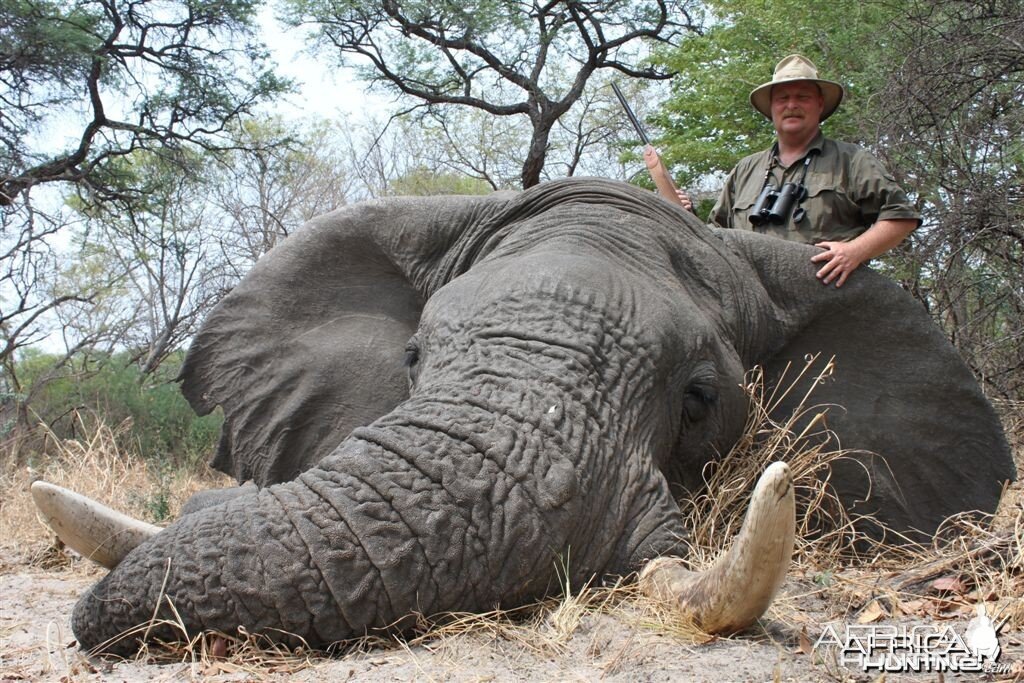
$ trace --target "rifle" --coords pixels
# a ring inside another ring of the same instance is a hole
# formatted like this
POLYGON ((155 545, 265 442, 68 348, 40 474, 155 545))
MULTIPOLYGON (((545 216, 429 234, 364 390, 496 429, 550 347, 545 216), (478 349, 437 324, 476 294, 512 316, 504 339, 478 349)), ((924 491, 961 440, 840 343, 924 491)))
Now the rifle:
MULTIPOLYGON (((652 166, 648 163, 648 170, 660 195, 669 201, 685 207, 679 197, 674 183, 659 156, 656 165, 652 166)), ((645 146, 652 146, 650 140, 638 119, 630 107, 621 91, 615 82, 611 82, 611 86, 624 111, 639 137, 645 146)))

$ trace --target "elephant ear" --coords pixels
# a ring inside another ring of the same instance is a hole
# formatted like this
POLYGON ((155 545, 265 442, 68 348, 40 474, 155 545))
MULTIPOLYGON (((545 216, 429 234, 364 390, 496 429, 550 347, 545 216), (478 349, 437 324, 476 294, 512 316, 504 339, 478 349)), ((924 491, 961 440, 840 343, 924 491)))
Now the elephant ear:
MULTIPOLYGON (((832 480, 843 503, 856 515, 871 515, 883 525, 918 541, 932 536, 945 518, 964 511, 994 512, 1005 483, 1015 478, 1015 468, 999 418, 961 357, 931 320, 924 307, 892 281, 863 266, 840 288, 820 284, 810 257, 819 249, 734 229, 718 234, 755 269, 763 293, 770 302, 767 316, 758 323, 763 329, 745 344, 748 365, 762 364, 767 379, 779 377, 788 364, 801 369, 810 353, 835 358, 833 377, 815 387, 810 399, 813 405, 832 405, 825 417, 841 448, 855 451, 853 457, 836 462, 832 480)), ((776 409, 776 418, 790 415, 815 380, 807 376, 776 409)), ((860 528, 879 536, 883 529, 868 522, 860 528)))
POLYGON ((390 410, 408 395, 403 349, 416 329, 423 303, 436 288, 468 267, 487 236, 487 217, 499 211, 509 198, 503 193, 483 197, 395 198, 356 205, 314 219, 261 258, 254 268, 210 313, 189 349, 180 376, 183 393, 197 412, 203 415, 222 405, 225 419, 212 467, 234 476, 239 483, 252 479, 260 486, 290 480, 333 450, 353 428, 367 424, 390 410))

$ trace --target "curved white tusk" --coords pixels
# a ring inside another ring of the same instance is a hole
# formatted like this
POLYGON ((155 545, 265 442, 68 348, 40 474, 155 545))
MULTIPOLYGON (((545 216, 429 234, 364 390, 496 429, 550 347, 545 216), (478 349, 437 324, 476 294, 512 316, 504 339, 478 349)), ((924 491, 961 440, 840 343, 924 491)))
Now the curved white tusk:
POLYGON ((657 558, 646 565, 640 576, 641 589, 649 596, 674 606, 689 620, 707 633, 732 633, 750 626, 766 611, 784 580, 792 559, 795 531, 795 498, 790 470, 786 463, 776 462, 769 466, 759 479, 741 529, 729 550, 721 555, 710 568, 702 572, 688 571, 680 558, 657 558))
POLYGON ((32 497, 44 520, 64 543, 87 558, 109 569, 114 569, 130 551, 160 530, 160 528, 134 519, 68 489, 42 481, 35 481, 31 487, 32 497))

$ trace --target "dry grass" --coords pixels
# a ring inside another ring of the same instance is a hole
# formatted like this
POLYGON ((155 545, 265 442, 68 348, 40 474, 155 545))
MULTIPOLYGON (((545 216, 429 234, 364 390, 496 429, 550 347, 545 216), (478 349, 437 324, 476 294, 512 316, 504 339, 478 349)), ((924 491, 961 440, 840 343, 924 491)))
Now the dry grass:
MULTIPOLYGON (((823 416, 826 410, 804 396, 797 414, 782 424, 767 417, 786 390, 766 391, 760 374, 752 374, 747 385, 753 406, 744 438, 707 474, 708 492, 681 503, 688 514, 693 565, 706 566, 724 547, 740 526, 746 502, 758 476, 769 463, 782 459, 791 466, 798 496, 798 532, 801 537, 795 558, 797 575, 809 577, 776 601, 767 618, 792 636, 808 625, 802 604, 810 595, 826 600, 829 617, 854 621, 880 609, 880 615, 949 618, 984 600, 1009 628, 1024 628, 1024 496, 1020 482, 1011 487, 995 518, 984 523, 950 520, 956 530, 943 545, 882 553, 877 547, 859 556, 851 550, 860 538, 855 522, 838 513, 828 486, 829 464, 849 454, 833 449, 823 416), (813 431, 819 446, 803 450, 797 444, 813 431)), ((35 476, 65 486, 140 518, 153 520, 154 501, 165 508, 171 519, 192 492, 226 482, 209 475, 164 472, 116 451, 115 431, 130 428, 126 423, 112 430, 102 426, 86 440, 55 443, 50 458, 33 472, 8 470, 0 473, 0 543, 32 548, 37 553, 50 546, 50 535, 37 519, 27 488, 35 476)), ((421 620, 413 636, 400 640, 370 639, 346 645, 345 651, 385 647, 411 648, 419 646, 432 653, 442 652, 458 636, 500 640, 544 656, 557 656, 590 616, 605 615, 690 643, 704 643, 710 638, 679 619, 675 611, 639 595, 635 583, 625 581, 609 586, 563 586, 562 597, 518 609, 481 614, 452 614, 421 620)), ((290 674, 314 665, 325 655, 303 647, 287 649, 250 634, 187 634, 179 623, 180 643, 152 645, 138 655, 143 661, 186 662, 199 673, 290 674)), ((1014 447, 1019 471, 1024 473, 1024 404, 1002 404, 1001 409, 1014 447)), ((832 363, 815 358, 795 374, 823 380, 832 372, 832 363)))
MULTIPOLYGON (((701 568, 722 552, 728 539, 740 528, 747 498, 759 475, 772 461, 783 460, 792 468, 798 503, 798 542, 794 560, 797 571, 814 577, 814 584, 801 593, 779 596, 768 616, 795 631, 808 624, 801 605, 812 594, 825 599, 829 614, 839 619, 868 621, 889 617, 917 617, 948 619, 971 614, 979 602, 987 602, 989 614, 995 614, 1012 629, 1024 627, 1024 481, 1024 403, 997 402, 1015 457, 1019 481, 1007 488, 995 516, 980 519, 966 515, 948 519, 931 547, 910 543, 901 546, 883 545, 857 531, 862 520, 879 527, 877 520, 851 519, 837 503, 827 480, 831 464, 851 454, 828 448, 837 441, 826 430, 828 406, 814 406, 811 393, 803 396, 795 413, 784 424, 769 419, 773 407, 809 372, 815 377, 814 386, 830 376, 834 364, 811 357, 790 384, 766 393, 761 375, 755 372, 746 386, 753 406, 745 434, 733 450, 707 475, 707 492, 682 503, 689 511, 693 564, 701 568), (801 449, 805 436, 819 446, 801 449)), ((890 529, 885 532, 890 537, 899 536, 890 529)))
POLYGON ((52 544, 53 535, 38 516, 30 494, 31 482, 40 479, 71 489, 139 519, 159 524, 175 518, 185 500, 197 491, 229 484, 229 479, 207 469, 200 471, 172 470, 148 462, 137 456, 120 452, 118 436, 132 427, 129 421, 112 428, 100 422, 92 431, 80 431, 86 435, 82 439, 60 440, 48 434, 47 457, 33 467, 17 468, 7 465, 0 473, 0 545, 18 549, 19 554, 30 554, 42 561, 48 558, 56 561, 64 555, 55 553, 52 544))
POLYGON ((852 552, 855 543, 866 541, 857 533, 854 522, 843 510, 829 484, 832 463, 850 456, 847 451, 833 449, 838 439, 828 430, 826 417, 829 407, 812 404, 813 387, 828 380, 834 371, 834 360, 823 362, 815 355, 798 371, 787 370, 774 389, 767 389, 761 369, 757 368, 749 374, 744 388, 750 399, 751 408, 743 435, 729 453, 720 460, 709 465, 704 474, 706 489, 681 501, 690 534, 690 561, 696 568, 707 566, 724 550, 729 540, 739 531, 750 495, 760 475, 774 461, 786 462, 791 469, 797 502, 797 548, 795 558, 798 564, 833 564, 836 557, 852 552), (798 406, 784 423, 773 419, 770 415, 806 377, 813 377, 812 389, 801 397, 798 406))

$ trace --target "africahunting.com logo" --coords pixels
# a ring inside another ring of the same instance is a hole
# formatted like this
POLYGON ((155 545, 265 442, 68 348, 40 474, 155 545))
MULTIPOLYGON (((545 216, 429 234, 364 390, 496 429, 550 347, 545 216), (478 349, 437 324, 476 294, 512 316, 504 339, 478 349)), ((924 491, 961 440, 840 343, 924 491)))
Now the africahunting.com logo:
POLYGON ((858 668, 866 672, 970 672, 1003 673, 1009 670, 1009 665, 998 664, 999 653, 998 630, 1002 624, 996 625, 986 612, 984 604, 979 604, 976 616, 971 620, 962 634, 951 626, 921 625, 910 626, 892 625, 848 625, 837 628, 828 624, 814 646, 816 652, 820 648, 835 648, 840 664, 849 668, 858 668))

